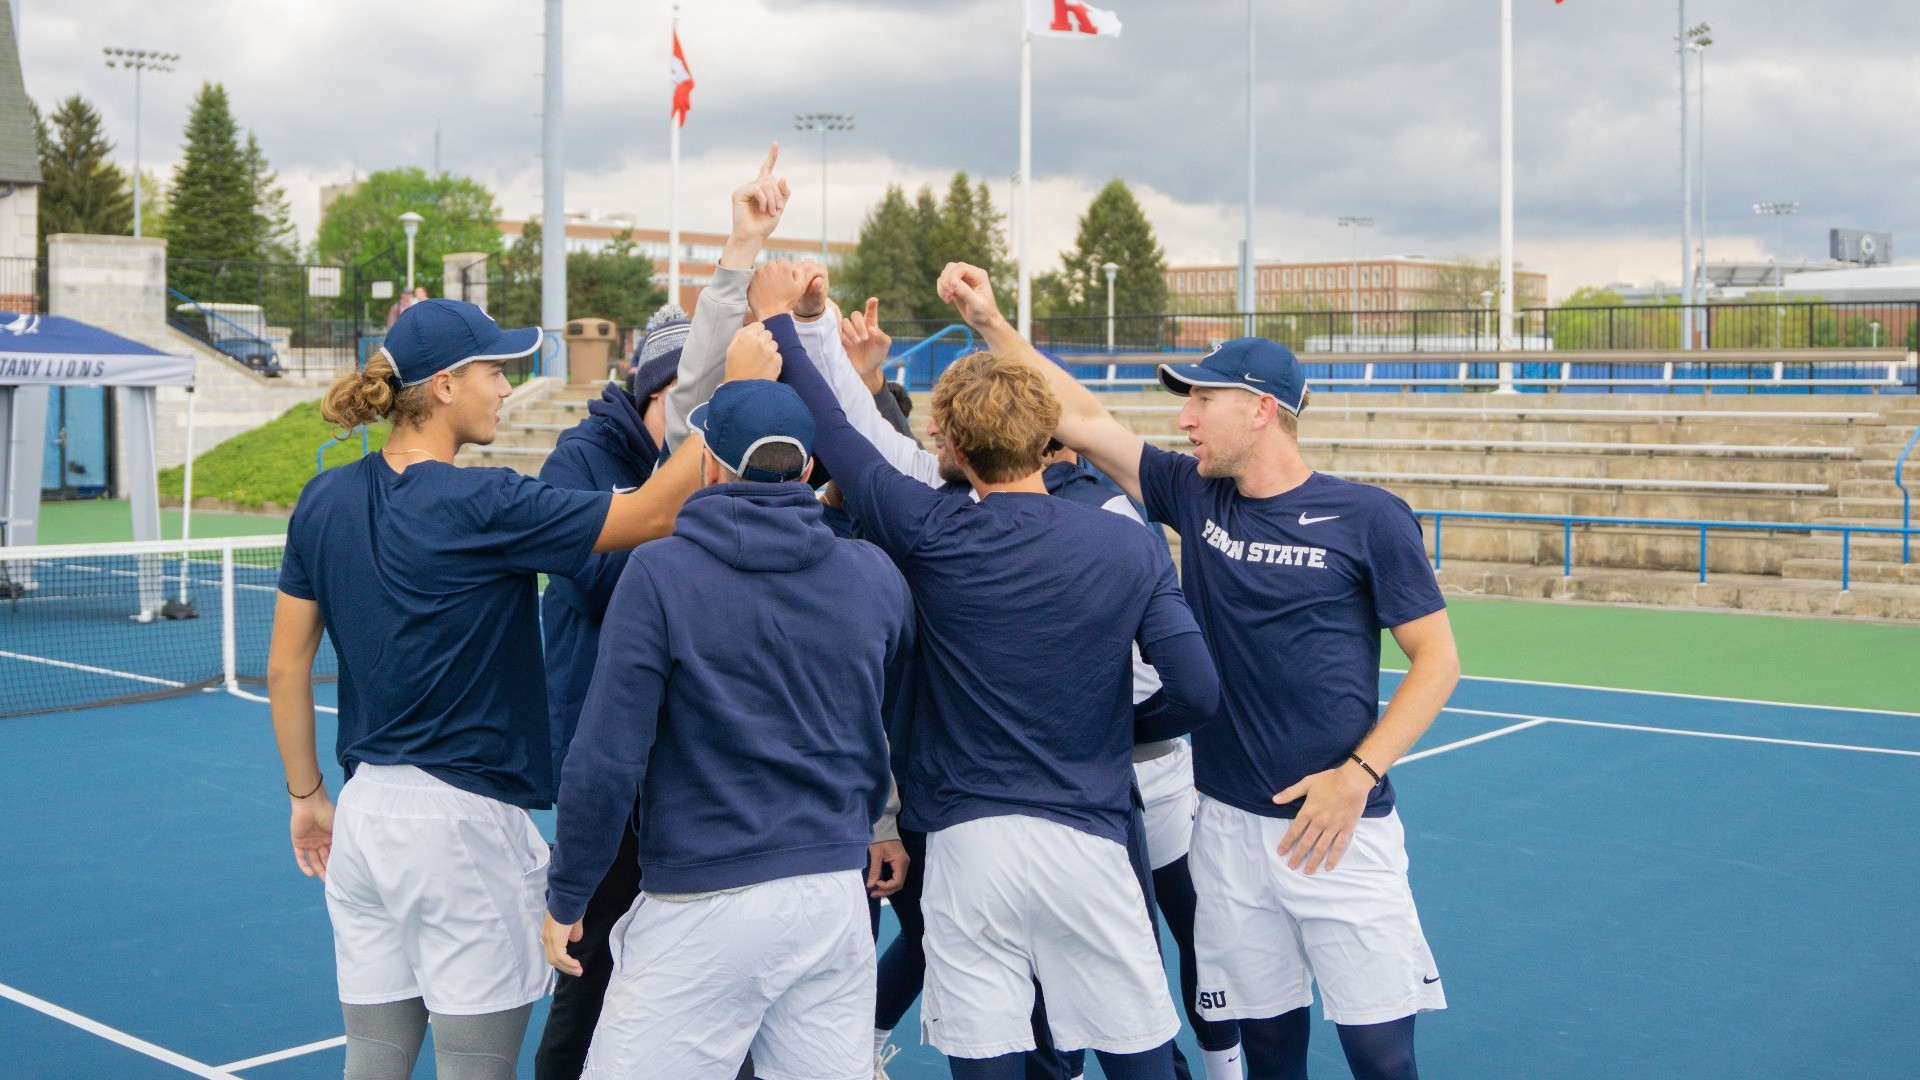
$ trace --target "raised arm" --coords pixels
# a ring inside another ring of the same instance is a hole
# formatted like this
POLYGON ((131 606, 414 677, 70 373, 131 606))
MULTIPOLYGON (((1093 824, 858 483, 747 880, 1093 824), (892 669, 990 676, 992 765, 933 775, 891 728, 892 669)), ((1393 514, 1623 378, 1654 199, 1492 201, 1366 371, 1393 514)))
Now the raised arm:
POLYGON ((964 263, 949 263, 938 280, 937 291, 942 300, 954 305, 965 322, 986 340, 988 348, 997 354, 1024 358, 1043 374, 1062 405, 1062 416, 1055 435, 1060 442, 1085 457, 1136 500, 1142 498, 1138 469, 1144 440, 1113 418, 1088 389, 1033 348, 1001 314, 986 271, 964 263))
POLYGON ((814 263, 802 263, 804 273, 818 267, 818 275, 794 310, 796 329, 805 348, 854 429, 867 439, 895 469, 932 487, 942 486, 937 457, 897 430, 880 411, 873 396, 878 387, 870 385, 850 355, 847 340, 857 321, 859 338, 855 345, 864 352, 877 347, 884 354, 889 339, 878 333, 877 321, 868 324, 868 315, 877 319, 877 301, 869 300, 867 317, 858 312, 850 319, 840 320, 837 310, 826 299, 826 269, 814 263), (810 307, 809 301, 819 289, 819 308, 810 307), (811 309, 819 313, 810 319, 806 313, 811 309))
POLYGON ((712 284, 703 289, 695 306, 691 328, 682 353, 677 383, 668 393, 666 402, 667 446, 678 449, 688 434, 686 418, 693 408, 709 399, 721 380, 722 363, 729 344, 748 310, 747 289, 757 257, 781 216, 789 193, 786 180, 773 177, 778 155, 778 143, 773 143, 755 178, 733 191, 731 198, 732 227, 718 260, 712 284))

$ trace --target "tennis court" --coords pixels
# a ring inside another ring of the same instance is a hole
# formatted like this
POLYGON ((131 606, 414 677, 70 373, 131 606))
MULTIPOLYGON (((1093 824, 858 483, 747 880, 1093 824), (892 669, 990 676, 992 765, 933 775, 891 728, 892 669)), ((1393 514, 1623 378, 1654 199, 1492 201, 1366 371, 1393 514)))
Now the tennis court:
MULTIPOLYGON (((1920 713, 1839 707, 1841 701, 1918 699, 1909 650, 1905 666, 1860 662, 1820 706, 1469 677, 1416 753, 1394 770, 1423 918, 1453 1006, 1422 1021, 1421 1053, 1429 1075, 1463 1077, 1914 1076, 1920 1048, 1920 823, 1910 809, 1920 794, 1920 713)), ((202 619, 168 625, 132 625, 117 610, 98 615, 101 630, 194 634, 193 655, 215 650, 211 676, 199 666, 139 668, 140 654, 78 639, 47 591, 0 604, 0 683, 127 684, 135 694, 150 686, 128 676, 216 686, 163 699, 0 719, 0 822, 0 1075, 30 1077, 241 1077, 247 1080, 339 1076, 342 1060, 328 926, 319 884, 297 874, 286 843, 286 807, 265 704, 220 689, 226 670, 247 677, 264 634, 224 631, 223 596, 247 622, 246 595, 272 596, 267 562, 193 557, 187 576, 202 619)), ((947 1075, 931 1049, 910 1044, 889 1069, 897 1080, 947 1075)), ((1806 656, 1860 624, 1766 621, 1806 640, 1806 656)), ((1316 1030, 1315 1077, 1347 1076, 1331 1027, 1316 1030)), ((1630 638, 1594 642, 1595 665, 1632 677, 1630 638)), ((1749 685, 1765 689, 1799 658, 1751 654, 1749 685)), ((1520 622, 1559 619, 1551 605, 1497 604, 1520 622)), ((92 560, 114 579, 139 585, 140 564, 92 560)), ((1469 672, 1513 666, 1476 663, 1473 636, 1463 635, 1469 672)), ((911 1013, 898 1030, 910 1042, 918 1019, 911 1013)), ((1903 649, 1913 630, 1886 627, 1903 649)), ((1723 689, 1719 667, 1699 684, 1723 689)))

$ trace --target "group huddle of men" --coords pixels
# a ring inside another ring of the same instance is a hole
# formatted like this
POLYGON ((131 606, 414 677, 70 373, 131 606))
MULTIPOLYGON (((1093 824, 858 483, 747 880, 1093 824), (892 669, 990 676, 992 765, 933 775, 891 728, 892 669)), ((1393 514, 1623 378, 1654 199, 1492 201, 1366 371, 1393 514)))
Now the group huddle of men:
POLYGON ((936 288, 986 343, 939 377, 924 450, 879 372, 889 347, 873 303, 840 319, 820 264, 756 263, 787 198, 772 156, 732 198, 734 229, 691 318, 669 308, 648 328, 627 386, 610 385, 549 458, 541 479, 562 488, 620 492, 643 486, 666 451, 697 434, 705 443, 703 482, 665 537, 552 577, 541 602, 558 813, 542 937, 561 978, 537 1058, 539 1075, 853 1080, 874 1075, 900 1013, 921 992, 921 1033, 962 1079, 1075 1074, 1089 1048, 1113 1078, 1187 1076, 1173 1043, 1186 1010, 1215 1079, 1303 1076, 1314 982, 1357 1077, 1414 1077, 1413 1016, 1446 1005, 1407 885, 1405 846, 1387 772, 1433 721, 1459 673, 1451 632, 1414 515, 1389 492, 1316 473, 1300 458, 1296 427, 1307 398, 1302 367, 1284 346, 1251 337, 1225 342, 1195 364, 1161 366, 1191 454, 1159 448, 1115 421, 1092 394, 1008 325, 980 268, 949 264, 936 288), (1377 681, 1383 627, 1413 662, 1383 715, 1377 681), (1181 946, 1181 1007, 1167 985, 1154 914, 1156 901, 1181 946), (892 897, 902 932, 883 960, 875 950, 880 897, 892 897), (1181 536, 1181 575, 1156 523, 1181 536))

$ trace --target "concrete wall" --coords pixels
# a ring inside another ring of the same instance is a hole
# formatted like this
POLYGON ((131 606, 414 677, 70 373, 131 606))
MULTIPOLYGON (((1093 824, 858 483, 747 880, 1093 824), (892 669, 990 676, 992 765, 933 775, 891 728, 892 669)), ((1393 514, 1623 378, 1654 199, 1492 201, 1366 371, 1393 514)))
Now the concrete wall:
POLYGON ((37 207, 39 186, 30 184, 11 185, 12 193, 0 198, 0 258, 37 258, 37 207))
MULTIPOLYGON (((194 453, 198 454, 233 436, 264 424, 300 402, 317 399, 325 385, 264 378, 166 325, 166 243, 163 239, 59 234, 49 238, 49 313, 76 318, 168 352, 193 356, 196 370, 194 453)), ((185 460, 188 392, 183 388, 165 387, 157 390, 154 438, 157 464, 162 468, 180 464, 185 460)), ((117 476, 128 476, 122 447, 115 446, 117 476)))

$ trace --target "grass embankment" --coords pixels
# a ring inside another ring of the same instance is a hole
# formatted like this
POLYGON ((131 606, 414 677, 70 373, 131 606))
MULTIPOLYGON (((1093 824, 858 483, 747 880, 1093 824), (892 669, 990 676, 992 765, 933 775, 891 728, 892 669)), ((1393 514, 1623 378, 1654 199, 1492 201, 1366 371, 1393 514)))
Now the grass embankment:
MULTIPOLYGON (((338 433, 338 429, 321 418, 317 401, 299 404, 271 422, 228 439, 195 459, 194 498, 213 497, 243 508, 292 507, 304 485, 316 475, 316 450, 338 433)), ((325 452, 329 468, 361 457, 360 438, 354 434, 325 452)), ((161 471, 158 482, 162 495, 182 496, 185 468, 177 466, 161 471)), ((386 441, 388 426, 383 424, 368 428, 369 451, 377 451, 386 441)))
MULTIPOLYGON (((70 544, 123 542, 133 540, 132 513, 129 503, 123 500, 94 499, 41 504, 38 520, 37 544, 70 544)), ((191 517, 191 533, 195 538, 281 534, 286 531, 287 517, 278 514, 225 512, 196 510, 191 517)), ((182 511, 169 507, 161 511, 161 537, 175 540, 181 535, 182 511)))

